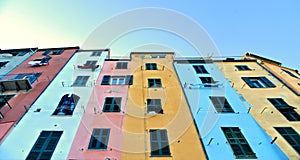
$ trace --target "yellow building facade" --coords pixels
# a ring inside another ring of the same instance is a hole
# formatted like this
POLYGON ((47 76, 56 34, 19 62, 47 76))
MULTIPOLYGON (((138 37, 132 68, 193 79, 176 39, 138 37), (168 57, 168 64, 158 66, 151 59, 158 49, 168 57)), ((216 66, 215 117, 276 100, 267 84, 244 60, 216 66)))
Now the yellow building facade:
POLYGON ((299 119, 300 107, 300 98, 283 83, 264 68, 260 63, 255 60, 231 60, 214 62, 230 82, 232 87, 248 101, 253 108, 249 108, 249 113, 251 113, 256 120, 273 139, 272 143, 276 143, 287 156, 291 159, 300 159, 299 150, 299 141, 295 138, 299 136, 300 130, 300 123, 299 119))
POLYGON ((296 95, 300 96, 300 76, 297 70, 296 70, 282 66, 283 65, 279 62, 274 61, 263 57, 248 53, 246 53, 243 57, 242 59, 254 59, 258 61, 258 63, 259 63, 275 76, 288 86, 296 95))
POLYGON ((206 155, 201 142, 200 137, 194 124, 193 119, 173 66, 173 53, 150 53, 134 52, 130 54, 131 60, 130 67, 131 73, 134 77, 134 84, 130 86, 128 93, 128 100, 126 106, 126 111, 124 127, 124 133, 122 149, 122 159, 130 160, 153 159, 164 159, 168 160, 175 159, 188 159, 193 160, 206 159, 206 155))

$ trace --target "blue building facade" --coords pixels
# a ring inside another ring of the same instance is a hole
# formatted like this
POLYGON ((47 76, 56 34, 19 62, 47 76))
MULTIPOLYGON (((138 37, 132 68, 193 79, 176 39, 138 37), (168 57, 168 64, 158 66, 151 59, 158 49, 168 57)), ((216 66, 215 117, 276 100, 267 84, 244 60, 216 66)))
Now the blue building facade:
POLYGON ((252 107, 241 95, 237 94, 228 81, 224 77, 216 65, 212 61, 192 60, 178 60, 173 63, 183 89, 196 125, 198 129, 204 148, 209 159, 282 159, 288 159, 286 155, 282 152, 276 144, 272 142, 272 138, 268 136, 262 128, 249 113, 252 107))

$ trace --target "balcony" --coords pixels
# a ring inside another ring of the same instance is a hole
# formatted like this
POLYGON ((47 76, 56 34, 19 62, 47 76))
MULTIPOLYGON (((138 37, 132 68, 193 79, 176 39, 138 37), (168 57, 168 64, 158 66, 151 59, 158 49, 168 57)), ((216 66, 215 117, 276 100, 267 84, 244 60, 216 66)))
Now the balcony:
POLYGON ((2 76, 0 76, 0 92, 2 93, 8 91, 15 91, 26 90, 26 91, 31 89, 32 88, 31 84, 35 82, 36 79, 43 73, 39 72, 37 73, 30 73, 14 74, 2 76))

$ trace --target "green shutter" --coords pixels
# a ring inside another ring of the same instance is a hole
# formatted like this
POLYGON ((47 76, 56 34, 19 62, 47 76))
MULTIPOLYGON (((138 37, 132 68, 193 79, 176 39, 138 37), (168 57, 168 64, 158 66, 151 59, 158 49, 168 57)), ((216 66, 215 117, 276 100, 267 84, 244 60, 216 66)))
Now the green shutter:
POLYGON ((39 137, 34 145, 31 150, 26 159, 26 160, 41 159, 51 159, 53 153, 63 132, 64 131, 42 131, 39 137))
POLYGON ((294 148, 296 152, 300 155, 300 137, 299 133, 298 133, 291 127, 274 127, 285 140, 294 148))
POLYGON ((222 130, 226 138, 228 143, 229 143, 234 154, 237 159, 245 158, 250 159, 255 159, 257 158, 251 147, 248 143, 244 136, 238 127, 221 127, 222 130))

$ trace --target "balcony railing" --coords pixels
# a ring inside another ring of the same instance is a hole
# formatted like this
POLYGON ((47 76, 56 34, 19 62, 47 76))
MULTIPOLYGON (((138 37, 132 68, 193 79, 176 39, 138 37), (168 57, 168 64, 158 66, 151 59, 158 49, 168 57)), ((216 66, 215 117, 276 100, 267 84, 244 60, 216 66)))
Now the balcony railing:
POLYGON ((187 84, 186 82, 185 87, 185 88, 188 87, 190 89, 194 89, 209 88, 222 88, 224 87, 223 83, 218 82, 216 83, 207 83, 193 84, 194 83, 187 84))

